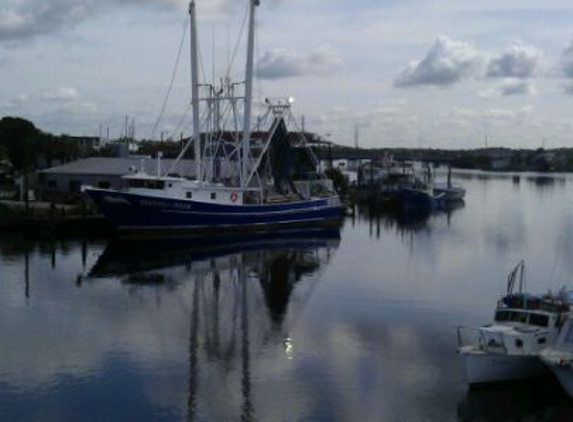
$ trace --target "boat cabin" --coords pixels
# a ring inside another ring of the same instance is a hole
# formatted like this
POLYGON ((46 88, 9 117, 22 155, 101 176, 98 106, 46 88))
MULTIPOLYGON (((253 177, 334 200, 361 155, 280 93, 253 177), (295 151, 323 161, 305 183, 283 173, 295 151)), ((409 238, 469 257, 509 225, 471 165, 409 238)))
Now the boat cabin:
POLYGON ((178 177, 162 177, 152 176, 142 172, 138 172, 124 177, 129 193, 139 194, 161 198, 165 198, 185 200, 195 200, 201 202, 234 205, 239 205, 243 204, 249 192, 245 192, 239 188, 228 187, 217 183, 199 182, 178 177))
POLYGON ((541 311, 535 311, 520 309, 498 309, 495 314, 495 322, 502 323, 511 323, 527 325, 546 328, 549 327, 555 327, 558 321, 558 315, 552 313, 541 311))

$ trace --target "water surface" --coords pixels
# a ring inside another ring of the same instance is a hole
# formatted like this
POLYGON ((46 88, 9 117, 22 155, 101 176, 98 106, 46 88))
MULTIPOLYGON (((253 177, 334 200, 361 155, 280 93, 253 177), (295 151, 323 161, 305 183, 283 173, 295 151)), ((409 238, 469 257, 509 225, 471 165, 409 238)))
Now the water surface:
POLYGON ((243 237, 228 236, 172 241, 109 241, 105 239, 28 241, 16 236, 0 235, 0 420, 13 421, 227 421, 532 421, 573 420, 572 405, 551 378, 529 383, 468 391, 462 365, 456 354, 456 325, 478 325, 489 321, 497 298, 505 287, 505 276, 520 259, 527 261, 527 289, 537 293, 573 284, 573 177, 524 175, 520 177, 463 173, 455 176, 468 190, 465 204, 427 216, 397 216, 364 207, 357 208, 355 216, 346 218, 341 230, 318 230, 243 237))

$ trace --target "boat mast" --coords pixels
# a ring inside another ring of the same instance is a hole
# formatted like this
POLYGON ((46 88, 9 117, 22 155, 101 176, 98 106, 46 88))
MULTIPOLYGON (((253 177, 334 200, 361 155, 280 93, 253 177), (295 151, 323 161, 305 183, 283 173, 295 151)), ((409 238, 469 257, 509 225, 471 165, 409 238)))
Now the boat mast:
POLYGON ((260 4, 260 0, 250 0, 250 13, 248 35, 246 74, 245 99, 243 132, 242 147, 242 153, 241 186, 245 189, 247 186, 248 179, 250 136, 251 112, 252 98, 253 66, 255 28, 255 9, 260 4))
POLYGON ((201 134, 200 125, 199 92, 198 56, 198 48, 197 27, 195 5, 195 0, 191 0, 189 7, 189 11, 191 22, 191 29, 190 33, 191 37, 191 62, 192 96, 193 122, 193 135, 195 163, 196 180, 201 181, 202 179, 202 167, 201 146, 201 142, 200 138, 201 134))

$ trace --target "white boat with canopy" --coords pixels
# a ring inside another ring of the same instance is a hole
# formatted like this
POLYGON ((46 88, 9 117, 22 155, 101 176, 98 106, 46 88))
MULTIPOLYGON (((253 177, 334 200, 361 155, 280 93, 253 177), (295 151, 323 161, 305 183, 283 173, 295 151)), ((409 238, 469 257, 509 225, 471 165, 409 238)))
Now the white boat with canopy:
POLYGON ((554 344, 559 334, 565 314, 570 310, 570 303, 560 295, 548 294, 540 296, 529 295, 523 291, 524 264, 522 260, 509 275, 506 295, 499 300, 496 308, 493 322, 478 328, 458 327, 458 352, 464 360, 468 384, 480 384, 524 379, 540 375, 548 370, 539 358, 540 351, 554 344), (517 293, 513 291, 519 281, 517 293))

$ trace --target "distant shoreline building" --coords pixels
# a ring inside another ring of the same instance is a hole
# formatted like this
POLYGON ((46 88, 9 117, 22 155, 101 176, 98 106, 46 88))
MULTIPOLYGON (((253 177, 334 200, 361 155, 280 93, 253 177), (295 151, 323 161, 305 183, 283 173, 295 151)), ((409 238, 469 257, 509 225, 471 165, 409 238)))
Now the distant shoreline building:
MULTIPOLYGON (((53 194, 58 196, 79 194, 83 184, 106 189, 122 189, 126 187, 122 177, 131 173, 142 170, 149 174, 156 174, 158 170, 158 163, 157 158, 145 157, 112 158, 94 157, 72 162, 40 171, 38 181, 38 196, 46 198, 53 194)), ((178 163, 173 173, 192 179, 195 177, 195 169, 194 160, 183 159, 178 163)), ((174 159, 161 159, 160 171, 164 172, 170 169, 175 161, 174 159)))

